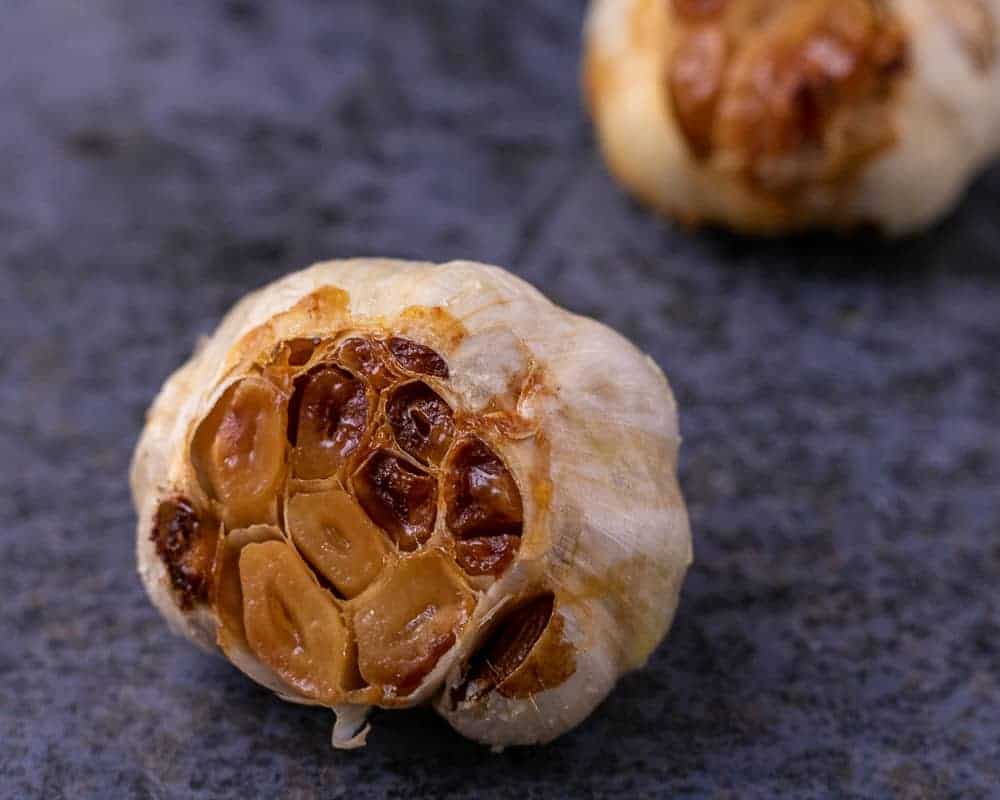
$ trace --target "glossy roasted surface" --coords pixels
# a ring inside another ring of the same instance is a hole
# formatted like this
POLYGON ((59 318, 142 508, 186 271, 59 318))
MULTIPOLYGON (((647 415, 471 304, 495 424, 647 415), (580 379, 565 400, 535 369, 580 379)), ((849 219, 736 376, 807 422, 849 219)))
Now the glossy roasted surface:
POLYGON ((0 624, 0 797, 420 797, 686 796, 695 797, 987 797, 1000 780, 996 730, 1000 729, 1000 546, 1000 430, 1000 173, 988 173, 950 221, 919 239, 898 244, 813 238, 771 244, 671 229, 630 204, 604 173, 578 100, 577 65, 582 3, 526 0, 517 6, 460 2, 196 2, 15 0, 4 7, 0 84, 0 491, 5 601, 0 624), (570 309, 594 315, 631 337, 668 371, 682 412, 681 478, 691 513, 697 555, 672 632, 647 669, 626 678, 586 724, 547 747, 496 754, 461 738, 429 711, 383 713, 364 751, 340 754, 329 749, 329 712, 289 705, 171 634, 144 596, 134 568, 134 523, 125 472, 145 411, 164 378, 243 292, 317 259, 370 253, 439 260, 468 256, 507 265, 570 309))

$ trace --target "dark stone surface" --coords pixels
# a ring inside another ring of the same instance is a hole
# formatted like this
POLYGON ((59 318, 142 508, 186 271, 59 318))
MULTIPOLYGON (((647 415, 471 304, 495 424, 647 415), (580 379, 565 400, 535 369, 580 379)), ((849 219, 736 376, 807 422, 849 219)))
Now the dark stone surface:
POLYGON ((0 794, 4 797, 500 797, 603 796, 996 798, 1000 776, 1000 173, 982 178, 954 219, 925 236, 899 245, 815 238, 766 245, 715 234, 687 235, 646 216, 616 189, 597 160, 575 87, 582 2, 465 3, 458 0, 257 3, 249 0, 5 0, 0 28, 0 518, 4 599, 0 620, 0 794), (508 265, 561 303, 614 325, 651 353, 671 376, 684 415, 683 479, 696 535, 697 558, 674 631, 645 670, 628 677, 586 724, 549 747, 496 754, 462 740, 429 712, 382 713, 368 749, 346 754, 328 749, 329 714, 283 703, 167 632, 135 578, 127 465, 146 408, 163 379, 244 291, 317 259, 356 254, 478 259, 508 265))

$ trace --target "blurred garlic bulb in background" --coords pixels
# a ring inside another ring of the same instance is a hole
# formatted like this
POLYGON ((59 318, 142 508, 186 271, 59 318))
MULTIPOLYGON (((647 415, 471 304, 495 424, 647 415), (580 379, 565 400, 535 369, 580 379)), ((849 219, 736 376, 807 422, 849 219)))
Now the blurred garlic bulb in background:
POLYGON ((902 234, 929 225, 951 210, 975 174, 1000 151, 1000 0, 593 0, 585 32, 584 89, 605 156, 615 176, 644 202, 683 222, 719 224, 747 232, 774 233, 813 227, 848 228, 871 225, 889 234, 902 234))
POLYGON ((679 440, 674 400, 662 372, 622 337, 593 321, 562 311, 525 283, 501 269, 462 261, 442 265, 376 260, 323 263, 278 281, 240 301, 196 354, 167 381, 149 414, 132 466, 139 572, 152 600, 176 631, 210 649, 217 648, 246 674, 290 701, 336 709, 335 746, 350 747, 364 743, 368 707, 406 707, 427 701, 463 735, 497 746, 548 741, 582 721, 608 693, 620 675, 643 664, 669 628, 692 551, 688 523, 675 472, 679 440))

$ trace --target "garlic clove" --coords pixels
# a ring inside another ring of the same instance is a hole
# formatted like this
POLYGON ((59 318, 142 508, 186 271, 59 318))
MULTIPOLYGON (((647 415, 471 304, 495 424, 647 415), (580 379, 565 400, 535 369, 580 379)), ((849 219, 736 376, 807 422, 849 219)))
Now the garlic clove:
POLYGON ((390 535, 402 550, 412 551, 428 539, 434 527, 437 513, 437 484, 431 475, 402 457, 387 450, 381 450, 372 454, 352 478, 352 487, 361 504, 372 520, 390 535))
POLYGON ((495 639, 485 639, 485 654, 473 653, 471 664, 487 655, 501 662, 502 668, 485 673, 471 672, 468 664, 456 663, 446 680, 446 690, 436 698, 434 705, 436 711, 464 736, 500 749, 509 745, 530 745, 548 742, 583 721, 606 696, 619 674, 616 657, 608 638, 597 632, 607 630, 612 620, 601 607, 557 600, 544 630, 538 631, 538 621, 544 618, 544 606, 515 607, 512 618, 501 615, 499 628, 486 627, 496 636, 507 637, 494 654, 495 639), (509 637, 507 625, 514 627, 515 636, 509 637), (518 613, 527 613, 528 619, 517 620, 518 613))
POLYGON ((329 491, 294 495, 287 504, 286 523, 291 539, 305 559, 322 578, 329 582, 342 597, 351 598, 359 594, 378 577, 390 558, 390 546, 384 534, 375 526, 356 500, 342 490, 334 489, 329 491))
POLYGON ((224 506, 223 520, 229 528, 244 527, 251 524, 273 522, 276 518, 275 492, 284 472, 285 438, 285 398, 275 386, 264 380, 250 377, 239 381, 229 387, 197 430, 191 448, 191 461, 203 489, 224 506))
POLYGON ((382 687, 389 696, 404 696, 410 694, 434 668, 439 660, 456 644, 476 602, 458 571, 440 551, 429 550, 402 561, 380 585, 359 600, 353 609, 353 623, 358 642, 360 672, 367 682, 382 687))
POLYGON ((346 690, 356 685, 351 640, 340 613, 331 596, 317 584, 315 578, 287 543, 275 541, 247 544, 239 554, 239 572, 243 601, 243 613, 247 642, 258 658, 298 692, 307 698, 333 703, 343 697, 346 690))
POLYGON ((371 403, 364 382, 336 366, 324 364, 300 378, 291 406, 293 423, 289 430, 289 437, 294 447, 292 462, 294 477, 306 479, 325 478, 335 474, 348 463, 348 459, 360 446, 369 426, 371 403))
POLYGON ((523 528, 523 508, 521 496, 514 478, 497 454, 478 438, 469 438, 458 445, 449 460, 450 476, 446 484, 447 524, 449 529, 459 539, 487 536, 520 536, 523 528))
POLYGON ((513 562, 520 544, 520 535, 494 534, 459 540, 455 543, 455 560, 468 576, 497 576, 503 573, 513 562))
POLYGON ((447 379, 449 375, 449 369, 443 358, 431 348, 402 337, 394 336, 388 340, 388 347, 396 361, 403 369, 413 373, 447 379))
POLYGON ((397 444, 403 451, 423 463, 439 463, 449 448, 454 432, 453 412, 446 402, 432 389, 423 382, 414 382, 398 386, 389 397, 386 404, 386 414, 397 444))
MULTIPOLYGON (((528 681, 515 675, 524 671, 526 661, 536 647, 552 621, 555 599, 552 593, 544 593, 519 604, 502 615, 485 642, 469 661, 462 683, 453 690, 453 701, 470 702, 478 700, 491 691, 499 689, 505 696, 529 696, 545 685, 544 679, 538 678, 528 681)), ((560 663, 554 666, 559 673, 552 683, 556 686, 573 672, 570 655, 566 664, 560 663)), ((544 660, 536 659, 536 663, 546 666, 544 660)))
POLYGON ((384 389, 393 383, 394 377, 389 367, 391 358, 385 344, 379 340, 358 336, 351 336, 342 342, 337 349, 337 361, 356 374, 361 375, 377 390, 384 389))
POLYGON ((190 609, 197 602, 206 602, 210 588, 219 534, 218 524, 200 517, 189 500, 183 497, 170 497, 160 503, 156 512, 151 538, 155 544, 157 553, 168 568, 171 582, 181 608, 190 609))
POLYGON ((251 543, 284 542, 281 530, 274 525, 255 525, 248 528, 227 532, 220 538, 212 581, 211 606, 217 623, 215 634, 216 643, 229 660, 240 670, 259 683, 282 695, 289 695, 294 691, 273 671, 260 661, 249 645, 244 622, 244 601, 239 569, 239 559, 243 548, 251 543))

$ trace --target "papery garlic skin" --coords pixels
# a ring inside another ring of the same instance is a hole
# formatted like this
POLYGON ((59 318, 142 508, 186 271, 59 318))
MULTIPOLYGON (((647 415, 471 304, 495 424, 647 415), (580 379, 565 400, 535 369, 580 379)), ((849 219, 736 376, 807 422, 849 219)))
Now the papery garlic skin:
POLYGON ((679 441, 675 403, 661 370, 624 339, 602 325, 559 309, 526 283, 498 268, 463 261, 442 264, 362 259, 324 263, 286 277, 242 299, 189 361, 168 380, 152 407, 132 465, 139 570, 147 591, 171 627, 207 649, 219 649, 245 673, 290 701, 334 707, 342 718, 334 737, 335 746, 356 747, 365 741, 364 706, 402 707, 428 701, 462 734, 495 746, 549 741, 578 723, 606 696, 622 673, 641 666, 669 629, 692 552, 688 519, 675 475, 679 441), (208 593, 185 594, 172 559, 187 557, 196 572, 206 548, 185 555, 185 531, 164 546, 163 526, 151 536, 152 521, 175 507, 178 497, 200 510, 203 531, 218 544, 208 593), (213 496, 213 465, 255 470, 263 487, 280 474, 283 487, 274 503, 254 495, 232 508, 213 496), (348 455, 329 461, 330 477, 312 477, 318 460, 295 457, 296 421, 317 419, 308 437, 324 436, 348 455), (349 380, 325 379, 333 398, 303 410, 311 376, 332 366, 364 376, 369 412, 349 380), (290 653, 283 641, 312 623, 323 628, 300 641, 329 643, 336 654, 290 653), (308 569, 317 581, 290 616, 274 609, 291 602, 308 569), (355 443, 336 433, 364 413, 375 422, 355 443), (368 465, 381 452, 401 462, 369 485, 368 465), (285 459, 276 463, 271 433, 276 420, 289 428, 285 459), (354 530, 369 538, 356 548, 363 567, 356 580, 346 573, 354 530), (372 518, 341 534, 324 515, 324 502, 345 521, 372 518), (269 584, 265 555, 288 577, 269 584), (392 513, 412 525, 392 532, 392 513), (487 651, 503 664, 503 675, 482 656, 487 651), (321 573, 333 578, 347 596, 320 580, 321 573), (297 477, 296 463, 308 464, 308 478, 297 477), (404 483, 418 494, 394 495, 404 483), (274 389, 258 390, 253 381, 267 381, 274 389), (227 530, 226 519, 250 529, 227 530), (256 411, 276 401, 274 414, 256 411), (239 578, 241 562, 254 573, 239 578))
MULTIPOLYGON (((585 29, 583 78, 587 100, 606 160, 613 174, 636 196, 665 215, 689 224, 717 224, 748 233, 772 234, 811 228, 849 229, 870 225, 890 235, 903 235, 935 223, 954 207, 970 180, 1000 153, 1000 0, 863 0, 858 7, 876 15, 881 27, 900 31, 902 50, 873 93, 843 100, 845 110, 868 103, 863 113, 885 126, 884 135, 832 173, 795 180, 794 190, 762 191, 748 181, 729 153, 697 154, 686 131, 668 76, 684 46, 690 47, 692 83, 724 60, 728 70, 737 48, 754 46, 755 31, 714 37, 709 16, 757 15, 765 18, 775 10, 795 14, 825 4, 832 14, 851 14, 851 3, 840 0, 592 0, 585 29)), ((813 80, 819 98, 836 79, 837 69, 849 70, 848 53, 830 48, 830 39, 817 37, 810 58, 824 58, 831 75, 818 80, 814 66, 803 83, 813 80)), ((799 165, 815 160, 824 147, 809 143, 807 131, 804 143, 788 149, 786 162, 776 161, 770 168, 780 184, 782 169, 794 177, 799 165)), ((720 97, 732 96, 732 69, 724 77, 720 97)), ((790 80, 788 67, 778 66, 775 81, 790 80)), ((860 117, 857 132, 873 128, 860 117)), ((713 93, 703 85, 701 101, 713 93)), ((714 123, 702 122, 719 130, 717 109, 714 123)))

